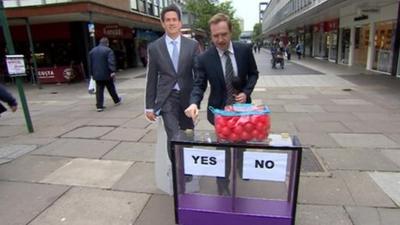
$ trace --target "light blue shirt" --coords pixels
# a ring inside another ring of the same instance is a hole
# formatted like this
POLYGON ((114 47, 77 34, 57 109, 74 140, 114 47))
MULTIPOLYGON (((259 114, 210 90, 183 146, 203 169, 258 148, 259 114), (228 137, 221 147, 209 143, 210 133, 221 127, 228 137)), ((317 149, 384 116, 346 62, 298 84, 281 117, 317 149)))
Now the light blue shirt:
MULTIPOLYGON (((181 43, 181 38, 180 34, 176 39, 173 39, 167 35, 166 35, 165 39, 167 48, 168 50, 169 55, 172 62, 172 56, 174 44, 173 46, 172 41, 175 41, 176 43, 179 55, 180 55, 181 43)), ((178 83, 176 83, 173 88, 173 89, 178 90, 180 90, 178 83)))
MULTIPOLYGON (((229 55, 231 60, 234 73, 234 76, 238 76, 238 72, 237 63, 235 58, 233 46, 232 42, 230 42, 229 46, 227 50, 228 50, 230 54, 229 55)), ((225 77, 225 69, 227 58, 227 57, 224 53, 224 51, 218 48, 217 49, 218 53, 221 60, 223 72, 225 77)))
POLYGON ((173 45, 171 42, 174 41, 176 41, 177 45, 178 51, 180 54, 181 42, 181 36, 179 35, 175 40, 170 37, 167 34, 165 39, 166 43, 166 44, 170 58, 172 59, 173 45))

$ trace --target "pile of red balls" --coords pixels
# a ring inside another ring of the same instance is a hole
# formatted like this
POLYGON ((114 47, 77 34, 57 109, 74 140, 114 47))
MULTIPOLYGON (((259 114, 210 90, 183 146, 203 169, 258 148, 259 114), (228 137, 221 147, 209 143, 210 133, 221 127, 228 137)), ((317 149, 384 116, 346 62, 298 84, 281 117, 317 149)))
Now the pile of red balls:
POLYGON ((262 114, 231 116, 223 115, 215 114, 215 131, 219 140, 234 142, 251 141, 264 141, 268 136, 271 127, 270 118, 269 114, 262 114))

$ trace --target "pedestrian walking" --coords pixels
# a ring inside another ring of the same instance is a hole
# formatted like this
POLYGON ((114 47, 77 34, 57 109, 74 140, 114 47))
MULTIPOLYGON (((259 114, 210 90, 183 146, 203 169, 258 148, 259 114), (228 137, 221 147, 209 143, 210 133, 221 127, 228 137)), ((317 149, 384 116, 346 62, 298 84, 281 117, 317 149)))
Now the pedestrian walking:
MULTIPOLYGON (((0 100, 3 102, 7 103, 12 112, 15 112, 17 109, 18 104, 17 103, 16 99, 13 97, 11 93, 9 93, 3 85, 0 85, 0 100)), ((2 113, 8 110, 7 109, 7 108, 0 103, 0 117, 2 113)))
POLYGON ((199 52, 199 45, 197 41, 184 37, 181 33, 182 24, 181 19, 181 13, 178 7, 173 4, 161 10, 161 23, 165 31, 164 35, 150 44, 148 47, 148 64, 145 97, 145 114, 147 119, 151 121, 156 121, 157 117, 161 115, 167 136, 167 140, 168 154, 171 160, 171 154, 169 144, 172 138, 179 134, 179 130, 193 129, 194 125, 192 120, 184 115, 184 111, 189 105, 189 100, 193 85, 193 79, 194 75, 193 70, 195 59, 199 52))
POLYGON ((303 46, 301 42, 298 42, 295 48, 296 49, 296 53, 298 57, 298 59, 302 59, 301 58, 303 51, 303 46))
POLYGON ((289 60, 291 60, 291 43, 289 40, 288 44, 287 44, 285 49, 288 61, 289 60))
POLYGON ((92 76, 96 83, 96 107, 98 112, 101 112, 105 109, 104 104, 104 88, 106 87, 115 104, 115 105, 119 105, 122 100, 117 94, 114 82, 116 74, 116 65, 115 56, 112 49, 108 47, 109 45, 109 40, 104 37, 100 39, 98 46, 94 47, 89 53, 90 71, 92 76))
POLYGON ((144 41, 140 43, 139 48, 139 56, 142 63, 143 67, 146 67, 147 65, 147 45, 144 41))
MULTIPOLYGON (((210 111, 210 107, 217 109, 224 109, 225 106, 237 103, 251 103, 251 95, 258 79, 258 70, 251 47, 246 44, 231 41, 232 33, 232 24, 230 19, 226 14, 218 13, 209 20, 209 25, 211 33, 211 40, 215 44, 198 57, 198 64, 196 64, 196 77, 191 95, 190 101, 191 105, 185 110, 186 115, 195 120, 198 116, 200 104, 204 96, 208 83, 210 84, 210 92, 207 109, 207 117, 209 122, 214 126, 214 114, 210 111)), ((226 177, 217 177, 217 188, 220 195, 230 195, 229 182, 230 166, 227 166, 225 171, 226 177)), ((225 150, 226 158, 226 166, 231 164, 230 149, 225 150)))

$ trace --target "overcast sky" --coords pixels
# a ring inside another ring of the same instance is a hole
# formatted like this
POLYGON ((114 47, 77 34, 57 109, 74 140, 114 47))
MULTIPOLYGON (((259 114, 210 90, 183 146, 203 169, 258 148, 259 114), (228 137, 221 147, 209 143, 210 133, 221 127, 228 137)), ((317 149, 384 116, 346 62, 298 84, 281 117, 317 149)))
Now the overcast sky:
POLYGON ((234 8, 235 8, 236 12, 236 16, 240 17, 244 19, 244 30, 246 31, 250 30, 252 31, 255 23, 258 23, 259 17, 259 3, 262 2, 267 2, 267 0, 231 0, 234 8))

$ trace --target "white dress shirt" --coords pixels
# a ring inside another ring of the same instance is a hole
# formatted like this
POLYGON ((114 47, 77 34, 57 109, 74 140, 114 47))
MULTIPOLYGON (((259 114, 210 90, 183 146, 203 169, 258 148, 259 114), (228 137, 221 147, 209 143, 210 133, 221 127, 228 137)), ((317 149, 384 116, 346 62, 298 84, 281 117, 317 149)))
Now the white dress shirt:
MULTIPOLYGON (((234 73, 234 76, 238 76, 238 70, 233 47, 232 42, 230 42, 229 47, 227 50, 231 53, 229 55, 231 60, 234 73)), ((217 50, 221 60, 223 72, 223 73, 225 77, 225 69, 227 57, 224 53, 226 51, 220 50, 222 49, 217 48, 217 50)))

